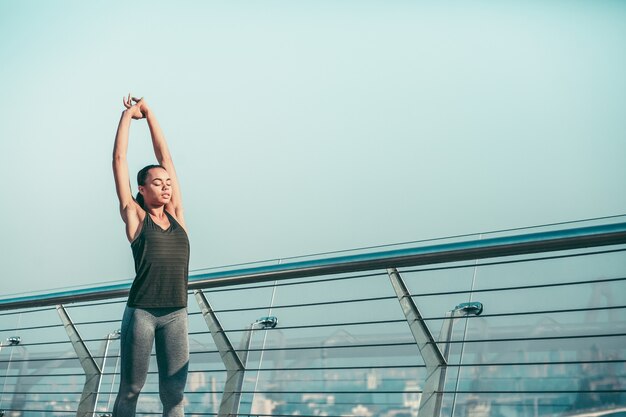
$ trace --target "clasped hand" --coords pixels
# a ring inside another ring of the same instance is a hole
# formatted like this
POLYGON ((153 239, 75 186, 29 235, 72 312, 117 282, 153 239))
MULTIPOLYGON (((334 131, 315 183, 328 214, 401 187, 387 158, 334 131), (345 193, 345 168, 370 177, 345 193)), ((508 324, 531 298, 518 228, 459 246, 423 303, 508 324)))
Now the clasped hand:
POLYGON ((146 117, 149 109, 145 101, 141 98, 131 97, 130 92, 128 96, 123 98, 123 103, 127 110, 126 111, 130 114, 133 119, 141 119, 146 117))

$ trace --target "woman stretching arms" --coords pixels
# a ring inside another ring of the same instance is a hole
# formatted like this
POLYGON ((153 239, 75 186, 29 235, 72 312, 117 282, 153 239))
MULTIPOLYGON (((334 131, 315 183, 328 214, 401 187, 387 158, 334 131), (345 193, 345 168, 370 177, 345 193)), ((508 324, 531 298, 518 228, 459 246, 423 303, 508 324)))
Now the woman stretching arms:
POLYGON ((121 216, 125 224, 127 237, 131 245, 136 272, 122 320, 121 333, 121 377, 118 395, 114 406, 113 417, 125 417, 134 416, 138 398, 147 376, 152 346, 155 345, 159 377, 159 391, 164 417, 183 417, 183 401, 188 365, 187 278, 188 274, 189 246, 185 225, 180 191, 175 169, 163 134, 154 114, 143 99, 129 97, 123 100, 126 109, 122 114, 117 131, 113 154, 113 169, 121 216), (148 165, 137 173, 138 193, 136 199, 132 196, 126 157, 130 124, 133 119, 147 119, 155 155, 159 165, 148 165))

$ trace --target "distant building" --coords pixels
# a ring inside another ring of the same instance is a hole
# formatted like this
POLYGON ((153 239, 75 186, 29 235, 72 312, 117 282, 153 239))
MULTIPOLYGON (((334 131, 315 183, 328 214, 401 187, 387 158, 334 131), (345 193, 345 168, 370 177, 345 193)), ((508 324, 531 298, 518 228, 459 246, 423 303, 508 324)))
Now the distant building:
POLYGON ((276 402, 270 399, 269 399, 262 395, 256 394, 253 398, 251 409, 251 414, 266 415, 272 414, 273 411, 276 407, 276 402))
POLYGON ((421 391, 421 387, 414 381, 407 381, 405 385, 403 396, 403 406, 410 409, 412 415, 417 415, 417 410, 419 409, 422 393, 417 391, 421 391))

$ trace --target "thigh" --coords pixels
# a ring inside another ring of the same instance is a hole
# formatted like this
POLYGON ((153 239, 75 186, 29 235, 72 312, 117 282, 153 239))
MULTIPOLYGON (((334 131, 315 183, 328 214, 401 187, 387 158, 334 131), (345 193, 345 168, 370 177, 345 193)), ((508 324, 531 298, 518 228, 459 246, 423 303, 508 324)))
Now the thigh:
POLYGON ((155 331, 155 322, 152 316, 143 309, 127 307, 124 313, 124 317, 122 322, 120 343, 121 343, 121 375, 123 382, 135 385, 143 385, 147 376, 152 348, 153 347, 155 331))
POLYGON ((186 381, 189 357, 188 338, 188 317, 186 308, 182 308, 164 317, 162 323, 158 328, 155 335, 156 345, 156 353, 160 379, 166 378, 170 379, 173 378, 183 382, 186 381))

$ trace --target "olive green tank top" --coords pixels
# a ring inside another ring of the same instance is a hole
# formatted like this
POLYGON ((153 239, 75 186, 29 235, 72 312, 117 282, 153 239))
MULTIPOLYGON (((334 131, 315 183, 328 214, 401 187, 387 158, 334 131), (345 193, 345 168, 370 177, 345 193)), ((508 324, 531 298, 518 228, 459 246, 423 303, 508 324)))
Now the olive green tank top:
POLYGON ((170 222, 170 227, 165 230, 155 223, 147 211, 140 233, 131 244, 135 266, 136 276, 131 287, 127 304, 130 307, 156 308, 161 307, 187 307, 188 272, 189 256, 190 251, 188 237, 184 229, 168 212, 164 211, 170 222))

